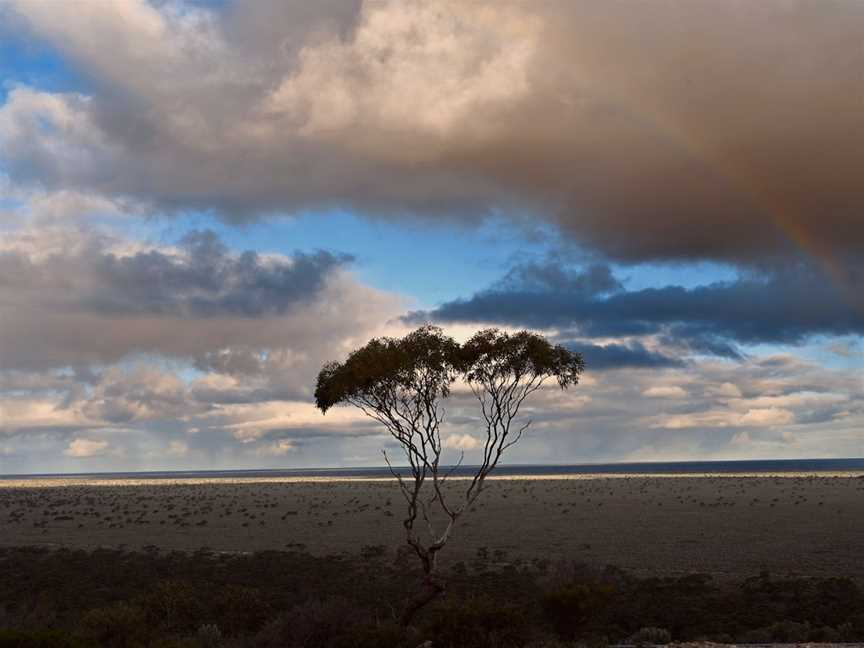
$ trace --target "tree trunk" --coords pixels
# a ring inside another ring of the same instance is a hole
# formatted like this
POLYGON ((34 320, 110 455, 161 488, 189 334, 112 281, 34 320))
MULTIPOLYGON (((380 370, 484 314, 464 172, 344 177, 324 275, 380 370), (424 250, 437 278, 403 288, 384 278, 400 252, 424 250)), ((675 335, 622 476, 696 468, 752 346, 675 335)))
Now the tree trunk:
POLYGON ((422 589, 414 598, 410 600, 402 614, 401 623, 404 627, 408 627, 411 623, 417 612, 431 602, 445 591, 445 584, 435 573, 425 575, 422 589))

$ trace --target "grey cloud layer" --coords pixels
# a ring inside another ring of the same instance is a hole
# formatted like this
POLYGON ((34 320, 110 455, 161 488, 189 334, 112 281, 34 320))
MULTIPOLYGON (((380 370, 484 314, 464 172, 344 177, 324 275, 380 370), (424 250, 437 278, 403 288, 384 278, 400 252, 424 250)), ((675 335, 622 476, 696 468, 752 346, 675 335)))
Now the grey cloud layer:
POLYGON ((524 210, 550 218, 587 246, 620 259, 763 259, 802 249, 830 263, 832 255, 857 254, 864 242, 860 169, 864 163, 864 112, 860 108, 864 6, 856 0, 822 3, 770 0, 754 6, 710 1, 487 3, 439 2, 300 3, 263 2, 219 12, 173 3, 151 5, 135 0, 103 6, 96 3, 30 3, 15 0, 6 11, 20 25, 59 48, 91 82, 89 95, 49 94, 20 87, 0 111, 3 166, 15 180, 138 198, 165 208, 209 208, 238 220, 262 212, 342 205, 391 214, 430 212, 480 216, 495 210, 524 210))
MULTIPOLYGON (((482 322, 547 329, 569 329, 575 337, 608 337, 657 335, 664 344, 673 349, 737 358, 736 344, 776 343, 799 344, 816 335, 840 336, 864 334, 864 312, 849 300, 846 292, 831 282, 831 277, 808 265, 794 266, 760 275, 748 275, 735 280, 687 289, 679 286, 628 291, 613 277, 609 269, 595 266, 583 272, 563 270, 560 265, 529 264, 512 269, 503 281, 469 298, 447 302, 434 311, 410 314, 407 321, 482 322)), ((598 368, 607 368, 616 358, 623 364, 675 364, 668 356, 646 355, 645 349, 613 345, 606 348, 583 347, 589 362, 593 354, 598 368)))
POLYGON ((377 325, 382 313, 396 313, 398 299, 356 282, 343 268, 349 257, 328 252, 298 253, 291 257, 230 252, 213 234, 198 232, 187 237, 179 248, 144 246, 94 232, 63 231, 53 240, 50 231, 44 229, 9 235, 0 251, 0 363, 4 369, 42 370, 59 367, 109 364, 137 354, 153 354, 212 363, 214 353, 291 348, 312 355, 337 341, 377 325))
POLYGON ((642 344, 638 342, 631 342, 624 344, 611 343, 604 345, 593 344, 582 341, 570 341, 562 339, 558 341, 580 354, 585 358, 592 371, 601 371, 609 369, 626 368, 653 368, 676 367, 684 365, 682 361, 665 353, 649 350, 642 344))
POLYGON ((107 241, 94 237, 72 255, 60 252, 34 262, 26 254, 13 249, 0 253, 0 288, 8 300, 15 300, 15 293, 25 293, 29 302, 42 301, 46 306, 110 316, 255 317, 280 314, 319 295, 327 278, 351 258, 324 251, 308 254, 298 252, 291 258, 263 259, 252 250, 233 256, 213 232, 193 232, 183 239, 179 253, 150 249, 129 254, 118 254, 103 247, 107 241))

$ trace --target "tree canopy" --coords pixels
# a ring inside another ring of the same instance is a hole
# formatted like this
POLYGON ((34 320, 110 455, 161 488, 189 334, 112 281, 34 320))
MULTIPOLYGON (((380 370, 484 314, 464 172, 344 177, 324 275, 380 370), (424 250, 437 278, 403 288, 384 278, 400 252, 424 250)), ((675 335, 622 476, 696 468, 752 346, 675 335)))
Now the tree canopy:
POLYGON ((510 335, 497 329, 485 329, 476 333, 460 349, 460 371, 468 382, 503 380, 510 378, 539 379, 554 378, 562 389, 576 383, 584 369, 584 363, 581 355, 560 345, 552 345, 542 336, 525 330, 510 335))
POLYGON ((585 364, 580 355, 560 345, 552 345, 543 336, 526 331, 509 334, 496 329, 481 330, 461 345, 434 326, 424 326, 401 338, 375 338, 350 354, 344 362, 330 362, 323 367, 318 376, 315 393, 316 406, 324 413, 335 405, 384 403, 391 399, 394 390, 424 389, 431 396, 447 397, 453 382, 459 377, 468 382, 502 381, 508 378, 542 380, 553 377, 562 389, 577 383, 585 364))
POLYGON ((402 338, 375 338, 359 349, 353 351, 343 363, 331 362, 323 366, 318 376, 315 393, 316 406, 324 413, 333 406, 341 403, 356 404, 385 403, 392 399, 394 392, 421 388, 430 395, 445 397, 449 395, 450 386, 459 373, 460 361, 460 346, 439 328, 425 325, 402 338))

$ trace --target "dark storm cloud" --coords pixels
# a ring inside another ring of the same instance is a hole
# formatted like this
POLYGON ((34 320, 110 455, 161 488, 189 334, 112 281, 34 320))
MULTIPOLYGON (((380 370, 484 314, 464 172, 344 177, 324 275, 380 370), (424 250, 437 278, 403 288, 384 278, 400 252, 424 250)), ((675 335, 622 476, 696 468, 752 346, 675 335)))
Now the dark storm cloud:
POLYGON ((187 253, 183 259, 154 250, 128 256, 103 255, 94 260, 93 271, 96 285, 93 295, 82 300, 82 308, 110 315, 151 314, 201 317, 226 316, 258 317, 283 313, 294 305, 317 295, 331 272, 351 260, 350 256, 321 251, 311 254, 295 253, 290 260, 267 262, 254 252, 249 251, 233 256, 212 232, 196 232, 185 237, 182 246, 187 253))
POLYGON ((626 344, 609 344, 604 346, 581 342, 564 342, 565 346, 581 354, 590 369, 596 371, 609 369, 630 368, 651 368, 676 367, 684 365, 681 360, 647 349, 641 344, 637 342, 626 344))
POLYGON ((860 253, 864 240, 864 191, 859 175, 864 162, 864 112, 860 108, 864 4, 856 0, 825 3, 767 0, 756 4, 661 0, 649 3, 580 1, 467 3, 354 2, 350 3, 254 2, 240 10, 131 0, 109 11, 94 3, 30 3, 14 0, 5 9, 26 29, 55 46, 94 82, 87 95, 53 94, 15 87, 0 112, 0 141, 4 167, 14 181, 133 198, 164 209, 208 208, 233 220, 338 205, 395 217, 425 213, 472 220, 490 213, 529 213, 550 220, 585 246, 617 259, 720 259, 751 264, 805 251, 830 264, 860 253), (124 43, 106 56, 104 43, 124 43))
POLYGON ((194 232, 184 238, 177 254, 155 248, 124 255, 100 248, 105 242, 95 238, 84 248, 71 254, 57 253, 35 262, 24 253, 14 249, 0 253, 0 286, 11 297, 25 293, 35 302, 41 301, 61 308, 109 316, 145 316, 213 317, 224 316, 259 317, 283 314, 294 306, 317 297, 331 273, 351 260, 350 256, 323 251, 307 254, 298 252, 290 258, 265 259, 250 250, 235 256, 212 232, 194 232))
MULTIPOLYGON (((298 350, 307 363, 332 349, 333 342, 377 324, 383 313, 395 314, 398 300, 354 280, 345 268, 351 257, 330 252, 296 253, 291 256, 230 252, 212 233, 198 232, 187 237, 179 247, 145 245, 87 230, 41 228, 19 230, 0 240, 0 368, 40 371, 65 367, 83 368, 117 362, 134 354, 153 354, 196 361, 211 370, 228 373, 254 373, 265 355, 274 351, 298 350)), ((289 371, 296 357, 280 368, 289 371)))
POLYGON ((691 288, 671 286, 630 291, 618 289, 608 294, 581 290, 568 290, 567 286, 581 286, 580 278, 597 274, 596 268, 589 270, 587 276, 577 273, 562 281, 566 273, 560 269, 550 270, 556 281, 528 289, 518 284, 497 285, 468 298, 449 302, 430 312, 412 313, 407 321, 481 322, 546 329, 575 328, 580 335, 588 337, 606 337, 659 334, 667 346, 680 346, 690 351, 735 358, 741 355, 733 344, 777 343, 798 344, 815 335, 864 334, 864 314, 849 302, 847 292, 830 282, 830 278, 810 266, 797 266, 761 275, 747 275, 736 280, 691 288))
POLYGON ((744 354, 732 343, 723 337, 721 332, 710 330, 705 332, 704 327, 681 324, 668 327, 667 332, 659 338, 661 343, 666 347, 682 349, 689 352, 722 357, 730 359, 740 360, 744 358, 744 354))
POLYGON ((244 376, 260 374, 264 368, 265 360, 263 351, 259 350, 239 347, 206 352, 195 359, 195 368, 201 371, 244 376))
POLYGON ((591 265, 579 272, 570 271, 565 264, 550 262, 526 262, 515 266, 509 270, 503 278, 494 285, 493 289, 500 292, 513 291, 536 291, 559 292, 584 295, 588 297, 615 292, 623 290, 623 285, 613 274, 609 265, 597 264, 591 265))

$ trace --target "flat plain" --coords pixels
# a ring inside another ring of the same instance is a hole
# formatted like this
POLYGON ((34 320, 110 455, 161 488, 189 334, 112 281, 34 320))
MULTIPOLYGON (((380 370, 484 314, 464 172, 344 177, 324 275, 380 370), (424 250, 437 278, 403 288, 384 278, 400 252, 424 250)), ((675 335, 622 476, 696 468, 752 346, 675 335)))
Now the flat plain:
MULTIPOLYGON (((575 562, 593 566, 614 565, 638 575, 671 575, 697 572, 736 579, 768 571, 776 575, 815 576, 848 576, 864 581, 864 523, 864 476, 851 474, 785 475, 611 476, 492 479, 473 509, 460 520, 454 538, 441 557, 446 562, 470 561, 479 555, 503 564, 521 561, 575 562)), ((218 552, 249 552, 265 550, 300 550, 316 555, 355 554, 371 548, 394 554, 403 541, 404 501, 393 480, 276 479, 104 480, 0 480, 0 546, 34 546, 91 549, 100 547, 194 551, 203 548, 218 552)), ((453 498, 467 484, 455 479, 449 485, 453 498)))

